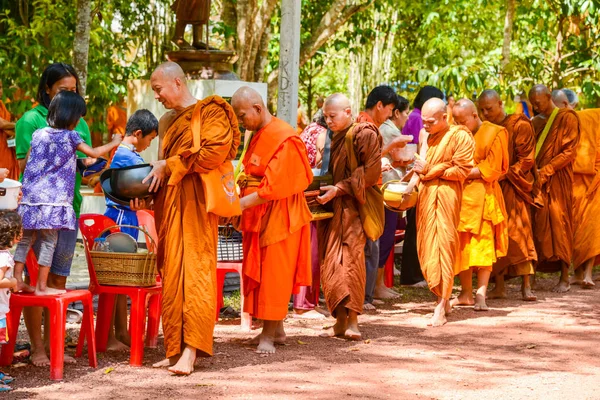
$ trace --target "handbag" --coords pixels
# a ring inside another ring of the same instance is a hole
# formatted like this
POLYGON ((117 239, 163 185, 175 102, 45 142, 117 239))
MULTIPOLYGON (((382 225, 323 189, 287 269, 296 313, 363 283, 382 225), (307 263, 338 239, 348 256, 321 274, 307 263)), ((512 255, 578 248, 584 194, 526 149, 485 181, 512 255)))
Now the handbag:
POLYGON ((240 200, 236 189, 233 165, 230 160, 227 160, 218 167, 206 173, 200 173, 202 184, 204 191, 207 211, 222 217, 231 217, 241 215, 241 211, 240 200))
MULTIPOLYGON (((383 195, 378 186, 365 187, 365 198, 366 200, 364 204, 359 204, 359 213, 363 228, 367 237, 373 241, 377 240, 383 233, 385 224, 385 213, 384 208, 383 195)), ((355 171, 358 166, 358 161, 354 149, 353 138, 354 140, 353 125, 346 134, 345 139, 345 145, 349 160, 351 171, 355 171)))

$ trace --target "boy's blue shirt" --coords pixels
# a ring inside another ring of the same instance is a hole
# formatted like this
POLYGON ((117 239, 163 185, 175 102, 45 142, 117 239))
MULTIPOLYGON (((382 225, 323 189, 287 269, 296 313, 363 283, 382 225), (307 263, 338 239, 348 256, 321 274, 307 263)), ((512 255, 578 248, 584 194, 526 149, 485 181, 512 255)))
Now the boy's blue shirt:
MULTIPOLYGON (((141 156, 134 150, 133 146, 129 146, 126 144, 121 143, 118 147, 115 153, 111 162, 110 168, 121 168, 130 166, 134 165, 145 164, 145 162, 141 156)), ((119 204, 112 201, 107 197, 106 200, 106 207, 113 207, 126 210, 130 210, 129 206, 124 206, 119 204)))

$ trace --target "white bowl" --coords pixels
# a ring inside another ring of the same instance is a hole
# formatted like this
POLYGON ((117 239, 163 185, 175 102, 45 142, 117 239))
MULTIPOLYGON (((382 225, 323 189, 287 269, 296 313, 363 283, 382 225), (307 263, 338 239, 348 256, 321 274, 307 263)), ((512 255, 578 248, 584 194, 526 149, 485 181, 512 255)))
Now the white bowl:
POLYGON ((17 209, 18 205, 18 199, 20 191, 22 184, 16 180, 6 179, 0 183, 0 210, 13 210, 17 209))

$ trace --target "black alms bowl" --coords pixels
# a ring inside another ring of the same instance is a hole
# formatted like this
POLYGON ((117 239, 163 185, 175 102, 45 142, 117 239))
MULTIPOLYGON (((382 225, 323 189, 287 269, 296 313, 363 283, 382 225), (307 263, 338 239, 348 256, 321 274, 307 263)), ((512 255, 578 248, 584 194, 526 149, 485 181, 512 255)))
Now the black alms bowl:
POLYGON ((145 198, 151 195, 149 191, 151 180, 143 184, 142 181, 152 171, 152 166, 148 164, 141 164, 122 168, 113 169, 110 179, 112 191, 117 197, 122 198, 134 199, 137 198, 145 198))

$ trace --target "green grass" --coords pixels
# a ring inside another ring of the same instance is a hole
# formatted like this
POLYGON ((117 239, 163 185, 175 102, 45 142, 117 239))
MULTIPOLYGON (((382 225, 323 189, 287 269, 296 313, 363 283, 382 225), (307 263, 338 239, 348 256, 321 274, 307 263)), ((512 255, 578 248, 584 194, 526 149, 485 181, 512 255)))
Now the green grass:
POLYGON ((224 296, 224 307, 230 307, 236 311, 240 311, 241 309, 241 297, 240 292, 241 291, 237 290, 226 296, 224 296))

